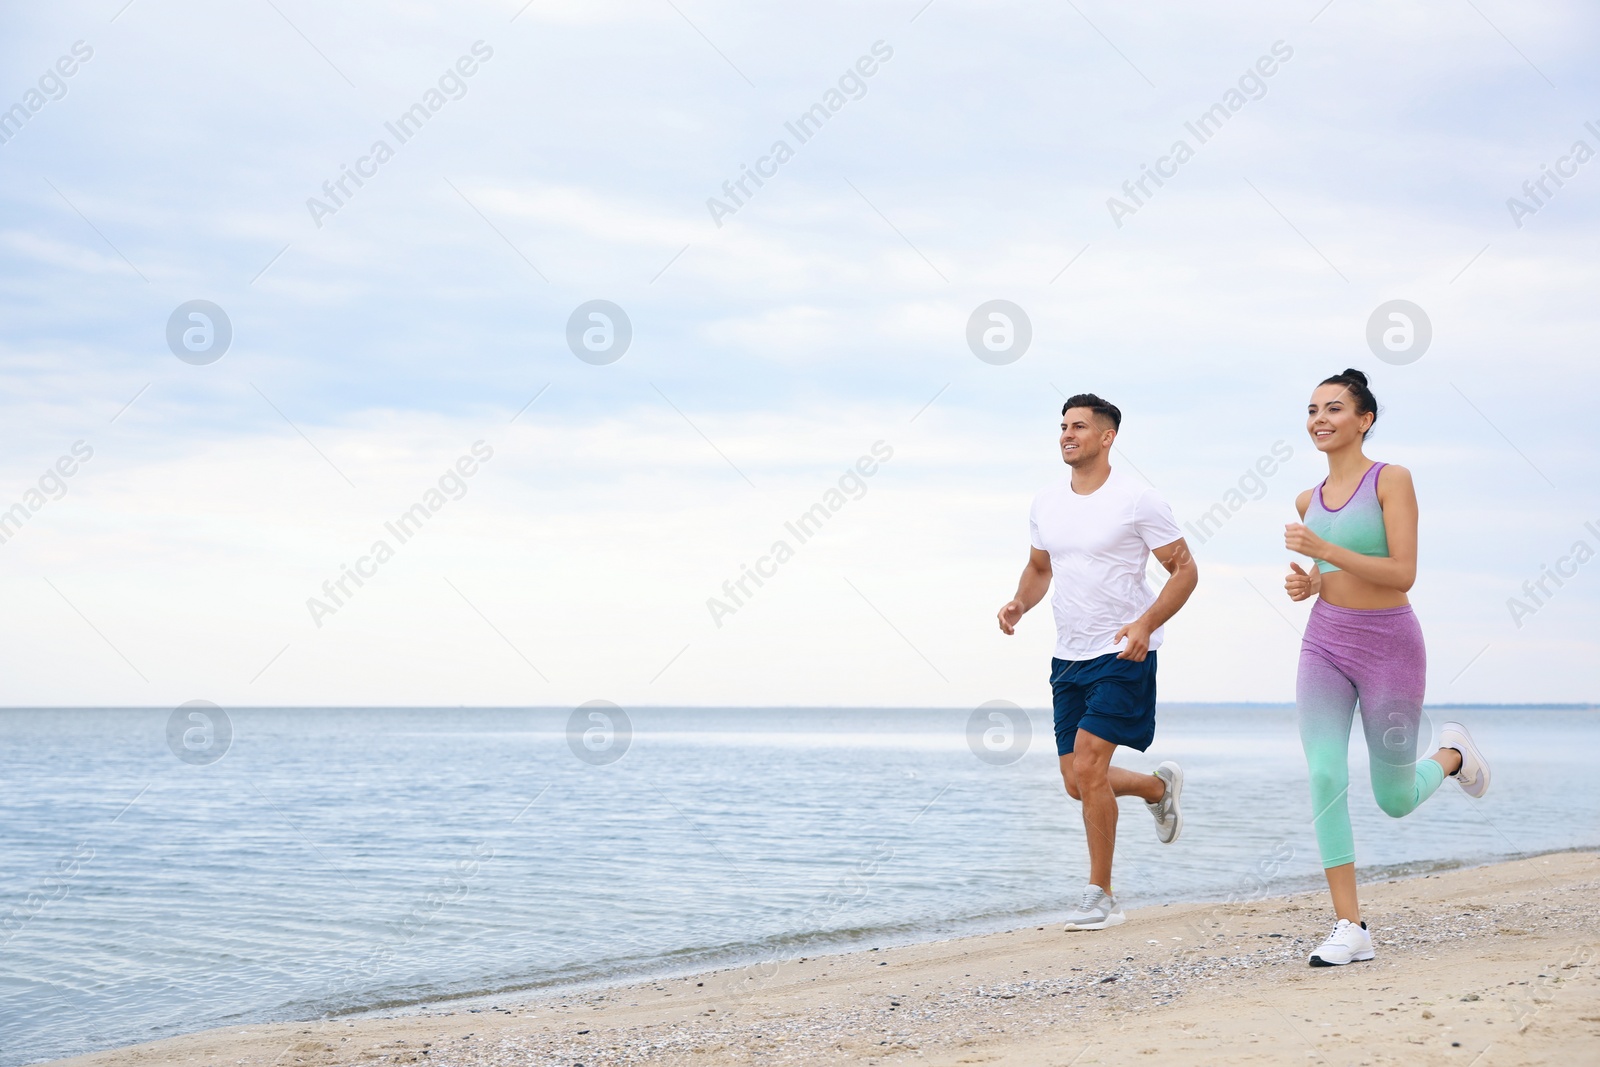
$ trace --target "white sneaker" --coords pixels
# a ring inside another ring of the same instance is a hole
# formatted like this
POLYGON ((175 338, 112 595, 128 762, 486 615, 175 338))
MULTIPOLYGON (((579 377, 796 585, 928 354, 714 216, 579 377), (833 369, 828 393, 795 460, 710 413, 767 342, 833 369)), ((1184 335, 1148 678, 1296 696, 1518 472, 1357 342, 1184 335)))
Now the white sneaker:
POLYGON ((1490 771, 1488 765, 1463 724, 1454 721, 1444 723, 1441 728, 1440 747, 1456 749, 1462 756, 1462 765, 1454 775, 1463 791, 1473 798, 1481 798, 1486 792, 1490 783, 1490 771))
POLYGON ((1080 903, 1066 918, 1065 931, 1098 930, 1123 923, 1126 916, 1111 895, 1092 883, 1085 888, 1080 903))
POLYGON ((1182 768, 1175 762, 1167 761, 1160 764, 1154 775, 1166 783, 1166 791, 1161 801, 1153 804, 1147 803, 1146 807, 1155 819, 1158 838, 1163 844, 1170 844, 1176 840, 1182 830, 1182 819, 1179 802, 1184 780, 1182 768))
POLYGON ((1372 960, 1375 954, 1370 936, 1365 923, 1355 924, 1340 918, 1329 936, 1322 945, 1309 956, 1309 964, 1314 967, 1346 965, 1350 962, 1372 960))

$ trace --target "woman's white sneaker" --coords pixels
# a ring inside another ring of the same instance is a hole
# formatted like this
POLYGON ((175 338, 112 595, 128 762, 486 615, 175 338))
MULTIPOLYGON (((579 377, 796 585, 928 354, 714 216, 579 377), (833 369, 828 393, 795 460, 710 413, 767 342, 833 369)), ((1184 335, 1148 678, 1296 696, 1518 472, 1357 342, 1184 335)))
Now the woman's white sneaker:
POLYGON ((1462 765, 1454 775, 1463 791, 1473 798, 1482 798, 1490 784, 1490 768, 1464 725, 1454 721, 1444 723, 1441 728, 1440 747, 1456 749, 1462 756, 1462 765))
POLYGON ((1356 924, 1341 918, 1325 942, 1309 956, 1309 962, 1312 967, 1344 965, 1354 961, 1372 960, 1375 954, 1370 936, 1365 923, 1356 924))

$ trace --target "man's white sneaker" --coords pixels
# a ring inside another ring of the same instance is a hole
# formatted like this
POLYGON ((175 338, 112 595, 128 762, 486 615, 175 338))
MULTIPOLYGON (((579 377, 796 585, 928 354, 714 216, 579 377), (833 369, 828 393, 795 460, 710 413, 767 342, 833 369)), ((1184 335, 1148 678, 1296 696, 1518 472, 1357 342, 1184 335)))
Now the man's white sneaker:
POLYGON ((1456 749, 1462 756, 1462 765, 1454 775, 1463 791, 1473 798, 1482 798, 1491 783, 1489 767, 1464 725, 1454 721, 1444 723, 1441 728, 1440 747, 1456 749))
POLYGON ((1153 804, 1147 803, 1146 807, 1155 819, 1158 838, 1162 843, 1169 844, 1176 840, 1182 830, 1182 819, 1179 803, 1184 780, 1182 768, 1175 762, 1167 761, 1160 764, 1154 774, 1166 784, 1166 791, 1161 801, 1153 804))
POLYGON ((1365 923, 1356 924, 1341 918, 1325 942, 1309 956, 1309 964, 1314 967, 1344 965, 1354 961, 1372 960, 1375 955, 1372 942, 1365 923))
POLYGON ((1123 923, 1125 915, 1113 897, 1096 885, 1091 884, 1085 888, 1079 905, 1068 915, 1065 925, 1065 931, 1098 930, 1123 923))

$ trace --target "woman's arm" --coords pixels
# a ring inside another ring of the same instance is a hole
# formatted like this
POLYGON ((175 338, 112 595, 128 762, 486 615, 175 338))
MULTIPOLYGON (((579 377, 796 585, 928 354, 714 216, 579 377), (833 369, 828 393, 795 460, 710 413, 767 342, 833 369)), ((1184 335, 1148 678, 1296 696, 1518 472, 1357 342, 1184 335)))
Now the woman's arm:
MULTIPOLYGON (((1291 572, 1286 576, 1285 585, 1286 591, 1291 600, 1298 602, 1320 593, 1321 581, 1321 570, 1313 565, 1309 572, 1301 568, 1297 562, 1291 562, 1291 572)), ((1313 491, 1308 489, 1299 494, 1296 500, 1296 508, 1302 520, 1307 512, 1313 491)))
POLYGON ((1389 555, 1382 557, 1364 555, 1330 543, 1313 533, 1302 524, 1290 524, 1286 529, 1285 545, 1292 551, 1326 561, 1346 572, 1379 586, 1407 592, 1415 582, 1416 573, 1419 512, 1412 478, 1407 468, 1387 464, 1379 473, 1376 490, 1382 508, 1389 555))

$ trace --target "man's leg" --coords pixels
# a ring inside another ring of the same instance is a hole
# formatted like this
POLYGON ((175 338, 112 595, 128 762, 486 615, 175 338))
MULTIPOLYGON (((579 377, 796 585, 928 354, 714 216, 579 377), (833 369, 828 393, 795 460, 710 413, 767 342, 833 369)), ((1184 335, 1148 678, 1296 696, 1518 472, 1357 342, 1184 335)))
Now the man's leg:
MULTIPOLYGON (((1149 803, 1159 802, 1165 792, 1165 785, 1152 774, 1131 771, 1113 765, 1108 768, 1108 779, 1113 792, 1117 797, 1128 796, 1137 796, 1149 803)), ((1075 753, 1069 753, 1059 757, 1060 769, 1067 792, 1072 799, 1081 800, 1074 767, 1075 753)))
POLYGON ((1117 820, 1116 797, 1131 795, 1139 797, 1149 804, 1161 801, 1166 787, 1161 778, 1110 766, 1116 745, 1080 729, 1076 736, 1073 753, 1062 757, 1062 769, 1069 793, 1081 798, 1090 860, 1090 883, 1111 893, 1111 872, 1117 820))

